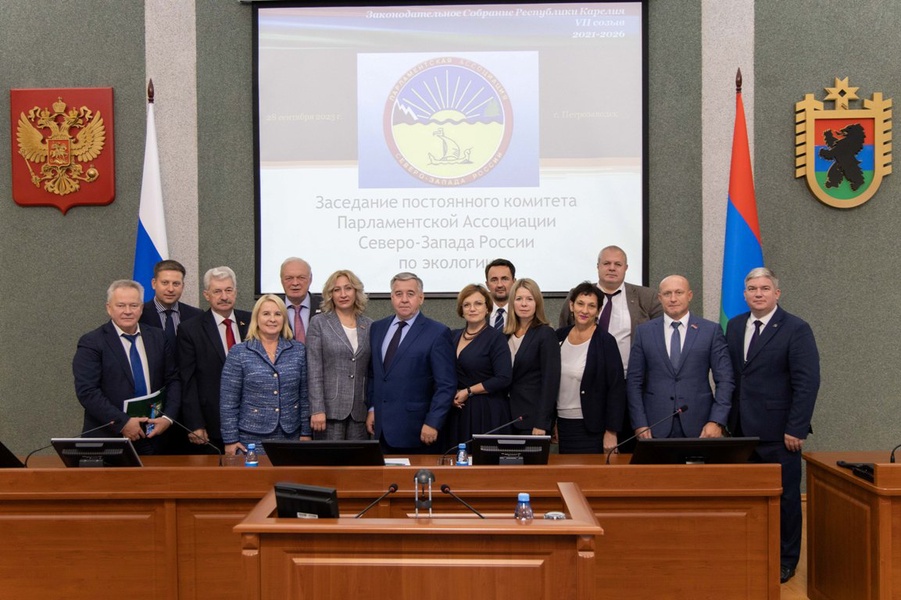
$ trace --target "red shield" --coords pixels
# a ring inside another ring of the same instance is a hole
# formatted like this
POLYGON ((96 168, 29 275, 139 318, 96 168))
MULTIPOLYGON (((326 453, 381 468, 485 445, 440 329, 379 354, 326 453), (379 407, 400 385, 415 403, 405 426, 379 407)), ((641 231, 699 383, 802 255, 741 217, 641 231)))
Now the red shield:
POLYGON ((71 207, 81 205, 107 205, 115 199, 115 185, 113 88, 64 88, 59 89, 15 89, 10 91, 12 160, 12 192, 14 201, 21 206, 55 206, 65 214, 71 207))

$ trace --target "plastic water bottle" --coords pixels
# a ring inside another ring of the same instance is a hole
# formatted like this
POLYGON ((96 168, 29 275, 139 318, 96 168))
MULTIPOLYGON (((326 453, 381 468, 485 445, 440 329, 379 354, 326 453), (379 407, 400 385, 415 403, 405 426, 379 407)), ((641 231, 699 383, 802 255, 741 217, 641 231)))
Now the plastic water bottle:
POLYGON ((456 466, 469 466, 468 456, 465 443, 461 443, 458 445, 458 449, 455 462, 456 466))
POLYGON ((258 467, 258 456, 257 456, 255 443, 249 443, 247 446, 247 450, 245 456, 245 467, 258 467))
POLYGON ((530 524, 533 520, 534 514, 530 502, 530 495, 527 493, 518 493, 518 503, 515 512, 515 517, 518 523, 523 524, 530 524))

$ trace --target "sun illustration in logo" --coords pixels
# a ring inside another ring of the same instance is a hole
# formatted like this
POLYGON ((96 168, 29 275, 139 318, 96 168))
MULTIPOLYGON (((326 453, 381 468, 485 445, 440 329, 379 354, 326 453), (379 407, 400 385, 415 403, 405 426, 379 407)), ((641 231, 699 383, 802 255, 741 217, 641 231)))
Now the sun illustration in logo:
POLYGON ((427 184, 452 186, 470 183, 486 175, 501 162, 509 145, 513 122, 512 107, 504 87, 490 71, 473 61, 456 57, 442 57, 425 61, 409 69, 393 87, 386 104, 384 123, 386 141, 396 161, 407 173, 427 184))

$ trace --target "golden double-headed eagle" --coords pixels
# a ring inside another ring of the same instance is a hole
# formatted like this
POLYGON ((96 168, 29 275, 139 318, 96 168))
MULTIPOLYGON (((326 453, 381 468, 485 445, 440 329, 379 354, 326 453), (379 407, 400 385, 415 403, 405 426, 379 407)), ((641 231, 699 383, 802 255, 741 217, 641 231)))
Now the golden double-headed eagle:
POLYGON ((60 96, 57 102, 53 103, 52 110, 36 106, 26 113, 20 113, 17 131, 18 151, 28 166, 32 183, 39 188, 42 182, 44 189, 54 194, 63 195, 79 191, 80 181, 91 182, 97 179, 99 173, 92 163, 85 171, 83 163, 89 163, 97 158, 103 150, 106 138, 105 126, 101 114, 86 107, 68 109, 60 96), (37 174, 31 163, 40 164, 40 170, 37 174), (74 137, 69 132, 73 128, 78 130, 74 137))

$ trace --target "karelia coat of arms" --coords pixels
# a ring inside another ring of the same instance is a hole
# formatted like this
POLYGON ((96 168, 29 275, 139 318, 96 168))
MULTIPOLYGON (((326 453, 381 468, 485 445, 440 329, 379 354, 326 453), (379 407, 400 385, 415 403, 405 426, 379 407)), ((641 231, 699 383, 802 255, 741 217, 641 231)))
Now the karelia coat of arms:
POLYGON ((113 201, 115 193, 113 140, 112 88, 87 89, 45 89, 11 90, 12 162, 13 198, 17 204, 25 206, 55 206, 64 213, 75 205, 105 205, 113 201))
POLYGON ((850 107, 851 101, 862 102, 857 93, 858 87, 849 87, 849 78, 835 79, 835 86, 825 88, 827 94, 823 101, 816 100, 813 94, 806 94, 804 100, 796 103, 796 161, 796 178, 804 177, 811 192, 822 202, 835 208, 853 208, 867 202, 877 191, 884 177, 891 173, 891 136, 892 100, 883 98, 881 93, 874 93, 871 98, 862 100, 863 107, 850 107), (833 102, 833 109, 825 110, 825 102, 833 102))

